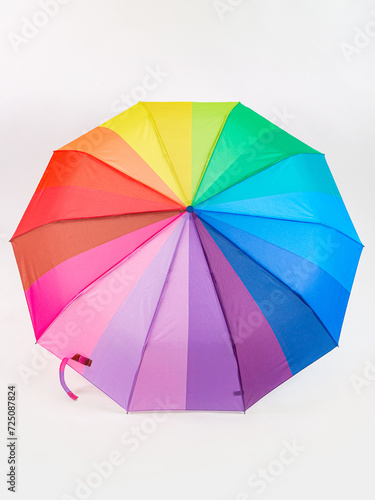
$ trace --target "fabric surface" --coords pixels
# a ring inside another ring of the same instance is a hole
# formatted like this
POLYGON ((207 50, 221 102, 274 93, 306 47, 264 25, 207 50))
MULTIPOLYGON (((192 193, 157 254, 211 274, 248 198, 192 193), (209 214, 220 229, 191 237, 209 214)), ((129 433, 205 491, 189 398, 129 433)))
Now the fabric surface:
POLYGON ((362 246, 323 154, 303 143, 240 103, 144 102, 136 105, 54 152, 43 176, 11 240, 18 265, 37 342, 62 360, 61 379, 67 393, 73 395, 62 378, 66 363, 128 411, 179 410, 245 411, 262 397, 337 346, 362 246), (72 359, 72 353, 90 360, 86 365, 72 359))

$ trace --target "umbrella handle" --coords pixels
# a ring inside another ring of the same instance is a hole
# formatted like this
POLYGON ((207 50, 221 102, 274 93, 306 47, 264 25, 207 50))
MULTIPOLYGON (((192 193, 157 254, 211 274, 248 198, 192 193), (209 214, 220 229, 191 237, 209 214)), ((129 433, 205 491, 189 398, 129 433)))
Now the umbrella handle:
POLYGON ((78 397, 70 391, 65 382, 64 374, 65 368, 69 360, 71 360, 71 359, 87 366, 91 366, 92 362, 92 360, 77 353, 77 354, 63 358, 60 365, 59 372, 60 378, 60 382, 62 386, 68 395, 68 396, 74 400, 76 400, 78 397))

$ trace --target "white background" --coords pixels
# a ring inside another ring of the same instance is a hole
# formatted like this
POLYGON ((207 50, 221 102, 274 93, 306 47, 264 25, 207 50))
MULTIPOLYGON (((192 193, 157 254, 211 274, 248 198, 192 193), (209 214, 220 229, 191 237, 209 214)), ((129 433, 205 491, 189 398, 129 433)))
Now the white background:
POLYGON ((1 462, 0 495, 6 494, 6 395, 8 382, 18 384, 18 500, 45 500, 75 498, 114 499, 213 500, 283 499, 296 500, 374 498, 375 413, 375 368, 365 370, 366 363, 375 363, 374 306, 374 229, 375 3, 363 0, 224 0, 216 3, 211 0, 133 0, 72 0, 61 5, 55 16, 34 15, 42 8, 37 0, 1 0, 1 195, 0 199, 1 303, 1 381, 0 394, 1 462), (32 328, 9 239, 17 226, 53 151, 126 108, 127 98, 136 100, 240 101, 325 154, 358 232, 365 246, 342 330, 341 346, 256 403, 245 415, 225 413, 170 413, 163 422, 156 422, 152 414, 125 414, 122 408, 68 368, 67 383, 81 397, 73 403, 58 384, 58 359, 45 359, 40 346, 35 346, 32 328), (95 474, 94 462, 104 462, 116 449, 122 460, 105 479, 95 474), (260 468, 270 469, 270 480, 263 493, 248 482, 252 474, 258 474, 260 468), (284 465, 279 461, 280 455, 294 439, 301 450, 284 465), (151 69, 163 73, 152 89, 142 90, 144 79, 151 69), (80 480, 92 484, 88 491, 75 491, 80 480), (141 430, 139 439, 128 442, 137 425, 141 430), (42 24, 34 33, 25 20, 42 24), (353 381, 363 385, 355 390, 353 381))

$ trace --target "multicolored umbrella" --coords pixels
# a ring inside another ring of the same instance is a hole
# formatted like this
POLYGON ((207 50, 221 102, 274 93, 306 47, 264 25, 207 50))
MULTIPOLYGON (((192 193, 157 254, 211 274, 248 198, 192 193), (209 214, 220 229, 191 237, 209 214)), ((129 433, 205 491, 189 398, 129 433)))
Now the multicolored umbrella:
POLYGON ((60 376, 65 390, 75 399, 63 380, 66 363, 127 410, 246 410, 263 396, 338 345, 343 320, 362 246, 323 155, 239 103, 147 102, 136 105, 55 152, 12 239, 37 342, 62 360, 60 376))

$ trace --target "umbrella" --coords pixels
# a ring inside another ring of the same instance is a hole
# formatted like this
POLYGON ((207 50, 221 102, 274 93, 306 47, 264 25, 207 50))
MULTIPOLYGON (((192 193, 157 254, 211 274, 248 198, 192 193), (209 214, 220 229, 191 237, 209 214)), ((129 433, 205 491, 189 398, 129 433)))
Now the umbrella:
POLYGON ((61 359, 60 380, 69 396, 76 398, 63 381, 66 363, 128 411, 155 410, 212 410, 245 411, 263 396, 337 346, 362 246, 323 155, 240 103, 141 102, 54 152, 12 240, 37 342, 61 359))

